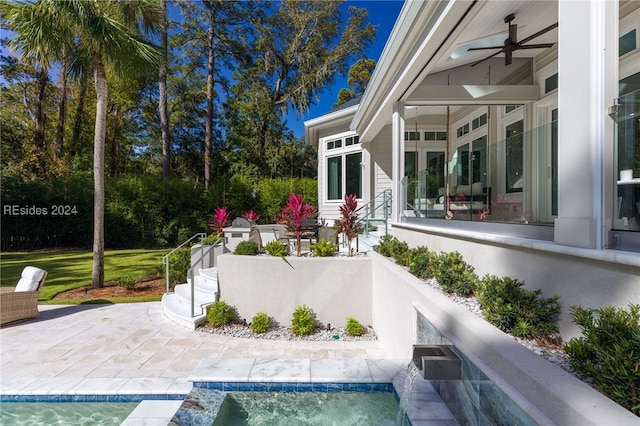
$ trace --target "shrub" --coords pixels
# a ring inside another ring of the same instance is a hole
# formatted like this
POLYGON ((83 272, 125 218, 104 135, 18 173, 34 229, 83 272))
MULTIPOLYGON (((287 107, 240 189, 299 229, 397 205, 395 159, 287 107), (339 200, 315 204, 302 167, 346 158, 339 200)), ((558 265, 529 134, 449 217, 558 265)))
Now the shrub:
MULTIPOLYGON (((218 242, 220 241, 221 243, 221 237, 217 235, 213 234, 212 234, 208 236, 202 241, 203 245, 213 245, 218 242)), ((197 241, 196 244, 200 242, 198 241, 197 241)))
POLYGON ((345 327, 348 335, 353 336, 361 336, 365 333, 365 329, 363 325, 354 318, 352 317, 348 317, 346 321, 347 321, 345 327))
POLYGON ((140 277, 132 274, 129 274, 120 276, 112 282, 116 285, 128 289, 133 289, 140 281, 140 277))
POLYGON ((427 246, 420 246, 406 252, 411 254, 407 256, 407 265, 409 269, 409 272, 418 277, 424 279, 432 277, 432 273, 430 267, 431 264, 435 255, 429 252, 427 246))
POLYGON ((592 380, 597 389, 614 401, 636 414, 640 416, 640 305, 631 304, 628 311, 624 309, 608 306, 597 309, 589 309, 575 306, 571 307, 571 314, 575 323, 581 327, 582 337, 571 339, 565 346, 565 350, 570 357, 570 363, 572 367, 580 377, 592 380))
POLYGON ((312 334, 315 324, 315 319, 313 314, 311 310, 305 305, 301 305, 296 308, 293 314, 292 327, 292 331, 294 334, 302 336, 312 334))
POLYGON ((265 250, 269 255, 278 257, 282 257, 288 254, 288 246, 281 242, 276 240, 272 240, 265 245, 265 250))
POLYGON ((229 324, 232 320, 234 316, 234 309, 229 306, 226 302, 222 300, 217 300, 213 305, 209 306, 207 313, 207 318, 208 322, 211 327, 220 327, 229 324))
POLYGON ((240 216, 254 223, 257 223, 260 217, 260 216, 253 211, 254 210, 250 210, 246 212, 245 212, 240 216))
MULTIPOLYGON (((184 247, 177 250, 169 256, 169 282, 171 286, 175 286, 177 284, 186 283, 187 272, 191 265, 191 251, 189 247, 184 247)), ((163 267, 163 276, 167 270, 163 267)))
POLYGON ((270 319, 266 313, 262 312, 259 312, 254 315, 250 327, 254 333, 264 333, 270 329, 270 319))
POLYGON ((223 227, 228 226, 229 222, 230 214, 227 207, 218 207, 214 208, 213 215, 208 223, 209 228, 213 231, 213 235, 221 236, 224 235, 223 227))
POLYGON ((301 194, 289 194, 287 202, 280 212, 278 214, 278 222, 286 225, 289 232, 291 232, 296 240, 297 245, 297 256, 301 256, 301 243, 302 225, 304 221, 313 218, 317 213, 315 208, 308 203, 304 202, 301 194))
POLYGON ((233 254, 239 255, 243 255, 254 256, 258 254, 259 250, 258 244, 254 241, 241 241, 236 247, 233 254))
POLYGON ((445 292, 458 294, 464 296, 469 296, 474 293, 478 280, 473 267, 465 262, 459 252, 456 251, 448 253, 441 253, 432 257, 431 268, 432 273, 445 292))
POLYGON ((395 237, 388 234, 380 238, 380 242, 377 248, 378 252, 384 256, 389 257, 397 258, 402 256, 408 249, 408 244, 405 242, 401 242, 395 237))
POLYGON ((540 299, 541 290, 531 291, 523 288, 524 282, 508 277, 501 277, 487 275, 479 282, 477 290, 477 299, 481 306, 486 320, 502 330, 517 337, 532 338, 552 338, 559 330, 558 325, 555 319, 560 309, 559 296, 555 294, 552 298, 540 299))
POLYGON ((358 232, 357 227, 358 212, 356 194, 345 194, 344 203, 340 207, 341 219, 337 220, 336 223, 339 233, 343 233, 347 237, 348 251, 348 256, 352 256, 352 240, 357 237, 358 232))
POLYGON ((320 242, 311 245, 311 249, 314 255, 318 257, 332 257, 338 248, 338 244, 325 241, 323 238, 320 242))

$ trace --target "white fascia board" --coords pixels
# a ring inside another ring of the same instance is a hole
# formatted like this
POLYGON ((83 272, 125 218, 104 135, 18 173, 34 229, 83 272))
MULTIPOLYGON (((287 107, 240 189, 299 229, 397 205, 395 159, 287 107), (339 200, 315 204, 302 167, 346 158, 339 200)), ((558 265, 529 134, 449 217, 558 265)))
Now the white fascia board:
POLYGON ((467 13, 475 2, 471 0, 450 0, 446 1, 406 1, 380 59, 354 118, 351 123, 351 129, 359 133, 361 142, 367 142, 374 138, 389 120, 395 102, 403 100, 410 95, 407 90, 416 84, 416 80, 428 70, 430 60, 436 56, 441 45, 445 43, 460 20, 467 13))
POLYGON ((353 106, 335 111, 304 122, 305 134, 305 143, 311 143, 313 146, 317 146, 319 141, 319 133, 323 128, 335 125, 339 121, 344 119, 347 121, 354 115, 357 110, 359 105, 353 105, 353 106))

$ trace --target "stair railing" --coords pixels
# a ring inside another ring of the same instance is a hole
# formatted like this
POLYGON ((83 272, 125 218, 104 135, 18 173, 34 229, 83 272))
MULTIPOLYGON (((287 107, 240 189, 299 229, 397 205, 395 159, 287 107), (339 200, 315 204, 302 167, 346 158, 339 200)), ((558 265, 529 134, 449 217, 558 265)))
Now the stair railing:
POLYGON ((201 242, 201 247, 205 246, 204 245, 204 240, 208 235, 205 233, 196 233, 187 240, 172 250, 162 258, 162 264, 165 265, 166 290, 167 295, 169 293, 170 283, 170 275, 169 277, 170 270, 170 266, 169 257, 175 252, 189 243, 196 238, 200 236, 201 242))
POLYGON ((191 307, 191 318, 195 317, 195 282, 194 275, 195 267, 199 262, 202 269, 204 265, 204 259, 214 248, 222 246, 224 253, 225 247, 225 237, 220 237, 211 245, 210 245, 205 251, 201 245, 200 257, 194 262, 192 262, 192 266, 188 269, 187 274, 187 280, 190 284, 191 295, 190 299, 191 307))
POLYGON ((383 212, 383 219, 385 226, 385 235, 388 234, 388 220, 390 216, 392 195, 391 197, 391 189, 386 189, 378 194, 370 201, 364 205, 361 209, 364 209, 364 216, 358 219, 358 223, 364 222, 365 236, 369 236, 369 223, 370 219, 376 219, 375 214, 381 207, 383 212))

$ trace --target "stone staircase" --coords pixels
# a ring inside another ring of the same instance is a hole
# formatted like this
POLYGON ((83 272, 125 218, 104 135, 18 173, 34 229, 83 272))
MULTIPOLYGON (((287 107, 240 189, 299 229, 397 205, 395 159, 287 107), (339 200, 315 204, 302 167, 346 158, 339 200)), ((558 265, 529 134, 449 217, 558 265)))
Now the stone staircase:
POLYGON ((172 321, 180 325, 193 330, 198 326, 206 322, 207 307, 216 302, 219 294, 218 277, 217 268, 198 269, 194 279, 194 316, 192 316, 191 307, 191 283, 189 282, 175 286, 173 293, 167 293, 162 296, 162 309, 165 316, 172 321))

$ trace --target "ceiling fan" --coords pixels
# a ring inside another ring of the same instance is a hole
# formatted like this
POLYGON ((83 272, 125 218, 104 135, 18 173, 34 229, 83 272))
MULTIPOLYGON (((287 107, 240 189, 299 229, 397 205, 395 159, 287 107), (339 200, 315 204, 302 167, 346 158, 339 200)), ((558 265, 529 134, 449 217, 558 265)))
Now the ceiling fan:
POLYGON ((554 45, 556 43, 526 44, 526 43, 558 27, 558 23, 553 24, 543 29, 519 42, 517 40, 517 24, 510 23, 515 19, 515 14, 510 14, 504 18, 504 22, 508 24, 508 37, 504 42, 504 46, 496 46, 469 48, 468 51, 501 49, 487 57, 472 64, 471 66, 474 66, 501 53, 505 53, 505 66, 512 64, 512 55, 514 51, 521 49, 533 49, 548 48, 554 45))

